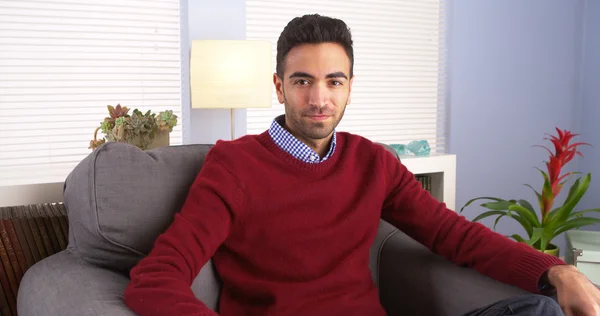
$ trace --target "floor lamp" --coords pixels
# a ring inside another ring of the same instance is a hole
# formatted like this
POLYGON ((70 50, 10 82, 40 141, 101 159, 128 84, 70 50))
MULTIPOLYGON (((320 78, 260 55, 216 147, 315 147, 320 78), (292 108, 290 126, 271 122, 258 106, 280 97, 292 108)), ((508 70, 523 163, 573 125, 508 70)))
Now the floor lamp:
POLYGON ((273 71, 272 66, 272 47, 270 41, 236 40, 192 40, 190 59, 190 80, 191 108, 230 109, 231 113, 231 140, 235 138, 234 110, 241 108, 270 108, 272 104, 273 71))

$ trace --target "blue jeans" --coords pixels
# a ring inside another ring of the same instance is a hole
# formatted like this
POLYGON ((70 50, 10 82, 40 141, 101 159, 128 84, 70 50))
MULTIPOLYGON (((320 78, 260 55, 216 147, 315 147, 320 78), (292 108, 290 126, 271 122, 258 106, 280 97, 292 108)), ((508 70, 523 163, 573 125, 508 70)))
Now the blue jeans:
POLYGON ((523 295, 510 298, 470 312, 463 316, 501 316, 505 315, 532 316, 542 315, 547 316, 563 316, 564 314, 556 300, 552 297, 530 294, 532 295, 523 295))

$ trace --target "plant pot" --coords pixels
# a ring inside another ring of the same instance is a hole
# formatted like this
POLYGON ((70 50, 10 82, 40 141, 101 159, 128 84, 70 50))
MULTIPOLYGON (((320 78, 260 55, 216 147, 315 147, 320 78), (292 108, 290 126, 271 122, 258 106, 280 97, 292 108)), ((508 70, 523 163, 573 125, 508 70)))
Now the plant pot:
MULTIPOLYGON (((156 148, 165 146, 169 146, 170 144, 169 132, 167 131, 158 131, 160 132, 156 133, 152 142, 148 144, 148 146, 143 150, 150 150, 156 148)), ((130 143, 142 149, 142 145, 141 140, 139 136, 135 137, 135 139, 134 137, 130 143)))
MULTIPOLYGON (((135 146, 144 150, 148 150, 156 148, 170 145, 170 131, 165 131, 159 130, 154 136, 153 140, 149 143, 146 144, 146 147, 142 146, 145 144, 141 136, 137 136, 132 139, 128 141, 123 140, 119 140, 119 142, 125 142, 135 146)), ((91 149, 95 149, 104 142, 104 138, 98 145, 97 134, 101 127, 98 127, 94 133, 94 139, 90 142, 91 144, 96 143, 94 146, 90 146, 91 149)), ((111 140, 111 139, 107 137, 106 142, 111 142, 116 140, 111 140)), ((149 140, 145 137, 146 139, 145 141, 149 140)))
POLYGON ((544 253, 557 257, 559 257, 559 251, 560 251, 559 247, 553 244, 549 244, 547 248, 544 252, 544 253))
POLYGON ((170 145, 170 135, 169 131, 161 131, 156 134, 154 139, 152 143, 149 145, 147 149, 151 149, 159 147, 168 146, 170 145))

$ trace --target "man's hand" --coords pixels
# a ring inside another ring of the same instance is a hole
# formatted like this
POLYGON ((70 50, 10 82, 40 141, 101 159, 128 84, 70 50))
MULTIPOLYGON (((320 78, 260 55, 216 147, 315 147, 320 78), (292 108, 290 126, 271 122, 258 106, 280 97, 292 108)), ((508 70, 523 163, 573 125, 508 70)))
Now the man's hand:
POLYGON ((566 316, 600 316, 600 290, 584 275, 573 265, 558 265, 548 269, 546 277, 549 283, 556 288, 557 294, 558 302, 566 316))

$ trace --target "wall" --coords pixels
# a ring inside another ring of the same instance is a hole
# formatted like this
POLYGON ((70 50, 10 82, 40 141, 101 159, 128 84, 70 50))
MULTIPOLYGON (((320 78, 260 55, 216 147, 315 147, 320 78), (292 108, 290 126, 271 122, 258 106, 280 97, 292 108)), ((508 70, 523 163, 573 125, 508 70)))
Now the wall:
MULTIPOLYGON (((582 87, 581 96, 581 117, 580 140, 592 143, 593 147, 580 148, 585 157, 580 164, 580 172, 592 172, 592 181, 586 195, 581 202, 581 207, 586 208, 600 208, 600 126, 597 121, 600 121, 600 39, 596 31, 600 29, 600 2, 595 0, 587 0, 585 10, 583 21, 584 25, 583 38, 582 87)), ((590 228, 600 231, 600 224, 590 228)))
MULTIPOLYGON (((573 106, 577 104, 580 84, 582 1, 556 1, 550 2, 542 0, 464 1, 450 0, 449 5, 449 81, 450 129, 449 152, 457 155, 457 194, 456 203, 458 210, 471 198, 481 196, 496 196, 502 198, 526 198, 535 205, 535 194, 522 184, 527 183, 541 189, 542 179, 540 173, 532 167, 544 168, 542 161, 548 158, 543 149, 530 147, 535 144, 544 144, 544 133, 553 133, 555 126, 565 129, 571 129, 578 123, 573 106)), ((525 233, 519 224, 508 218, 503 218, 496 229, 503 234, 525 233)), ((469 220, 481 213, 481 207, 468 207, 463 213, 469 220)), ((483 221, 491 227, 493 220, 483 221)), ((562 245, 564 241, 560 237, 557 244, 562 245)))
MULTIPOLYGON (((189 87, 189 52, 192 40, 230 40, 245 39, 245 0, 222 0, 218 1, 206 0, 187 0, 187 7, 187 21, 187 30, 181 29, 184 33, 182 42, 185 49, 183 53, 184 68, 183 85, 189 87)), ((184 107, 190 118, 189 122, 189 137, 183 141, 187 143, 206 143, 213 144, 219 139, 231 139, 231 121, 230 110, 222 109, 190 109, 189 88, 183 91, 184 107)), ((246 109, 237 109, 234 114, 235 122, 235 136, 238 137, 246 134, 246 109)), ((182 15, 186 12, 182 7, 182 15)))

